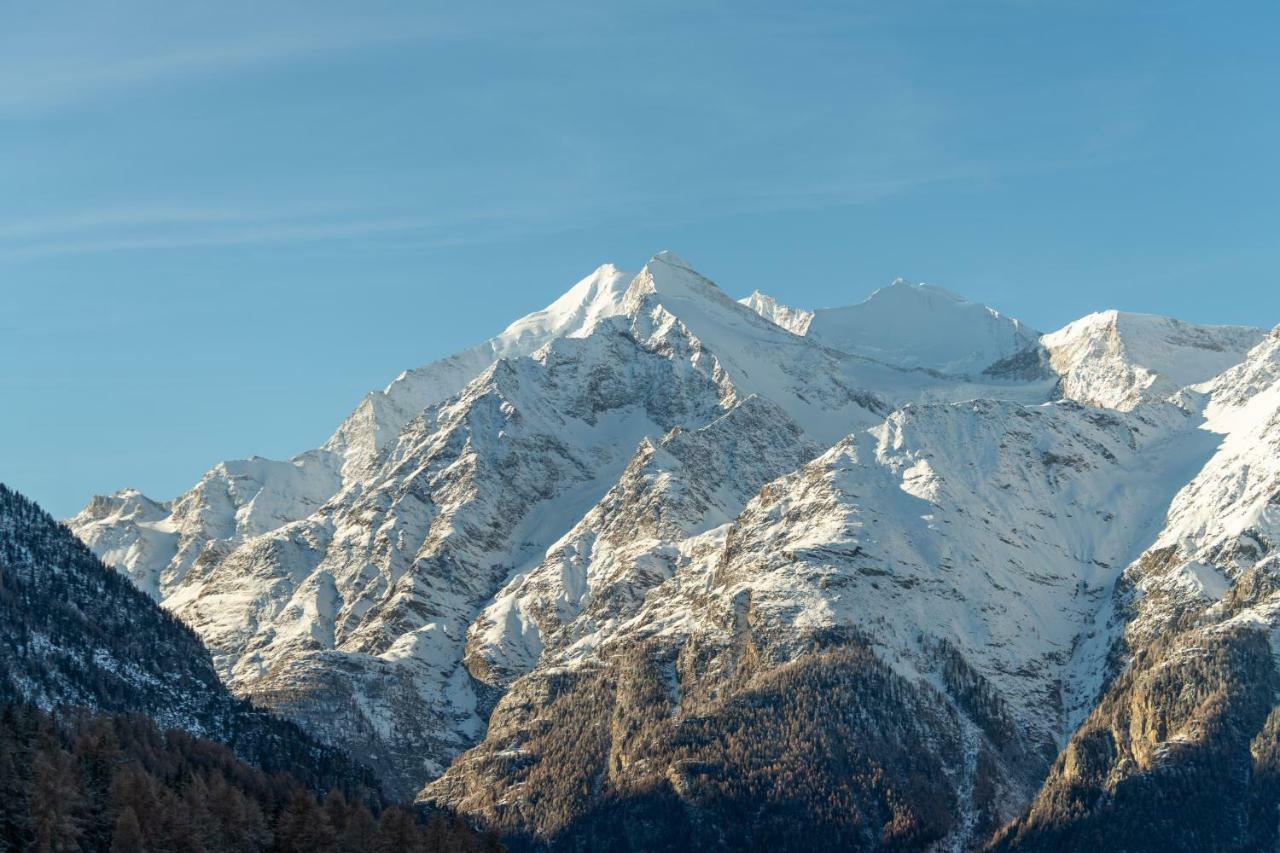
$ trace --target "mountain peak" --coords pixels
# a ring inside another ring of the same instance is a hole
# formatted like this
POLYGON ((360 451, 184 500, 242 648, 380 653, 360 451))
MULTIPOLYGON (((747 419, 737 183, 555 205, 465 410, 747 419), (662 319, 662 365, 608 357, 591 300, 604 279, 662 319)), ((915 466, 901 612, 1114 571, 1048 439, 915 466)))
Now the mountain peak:
POLYGON ((544 309, 534 312, 512 323, 503 333, 493 340, 493 349, 498 356, 521 354, 536 348, 550 338, 563 334, 573 335, 581 333, 600 319, 622 313, 622 300, 631 277, 611 263, 605 263, 577 283, 544 309))
POLYGON ((165 517, 170 510, 169 504, 151 499, 136 488, 127 487, 118 490, 109 495, 94 495, 88 504, 76 517, 79 522, 86 523, 112 517, 142 521, 154 521, 165 517))
POLYGON ((756 289, 751 295, 738 301, 763 317, 797 335, 805 335, 814 313, 805 309, 798 309, 785 305, 774 298, 756 289))
POLYGON ((957 375, 976 375, 989 366, 1035 345, 1038 334, 1014 319, 934 285, 918 284, 899 278, 888 286, 874 291, 865 301, 851 306, 816 310, 806 334, 826 346, 904 368, 919 368, 957 375))
POLYGON ((624 313, 624 298, 632 277, 611 263, 602 264, 546 307, 512 322, 502 333, 477 346, 402 373, 383 390, 369 393, 324 445, 344 457, 343 480, 357 476, 375 462, 377 455, 407 422, 427 407, 456 394, 498 359, 531 354, 553 338, 582 336, 601 319, 624 313))
POLYGON ((664 250, 660 251, 650 259, 650 263, 655 262, 661 262, 693 271, 689 263, 679 255, 669 250, 664 250))
POLYGON ((654 255, 630 284, 626 301, 627 306, 633 306, 647 294, 655 294, 661 299, 674 301, 669 310, 684 300, 707 301, 714 303, 733 304, 735 311, 738 306, 712 281, 699 273, 685 260, 671 252, 664 250, 654 255))
POLYGON ((1250 327, 1198 325, 1159 315, 1136 313, 1110 309, 1087 315, 1040 339, 1055 371, 1063 377, 1063 393, 1072 399, 1112 408, 1129 409, 1145 401, 1165 399, 1184 387, 1204 382, 1242 361, 1249 350, 1266 336, 1264 330, 1250 327))
POLYGON ((939 299, 961 304, 976 304, 942 287, 926 283, 916 283, 902 277, 896 277, 889 286, 878 289, 869 296, 865 302, 888 298, 912 298, 923 301, 934 299, 939 299))

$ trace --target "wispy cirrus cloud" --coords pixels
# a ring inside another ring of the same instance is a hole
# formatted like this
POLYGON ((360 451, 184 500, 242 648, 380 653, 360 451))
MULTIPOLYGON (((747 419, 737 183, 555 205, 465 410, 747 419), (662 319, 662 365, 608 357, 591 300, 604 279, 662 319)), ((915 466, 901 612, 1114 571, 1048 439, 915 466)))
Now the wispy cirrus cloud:
POLYGON ((98 21, 88 9, 83 20, 68 24, 65 16, 44 21, 10 21, 7 33, 0 35, 0 117, 20 118, 46 114, 114 95, 211 75, 228 74, 340 52, 396 44, 448 38, 464 31, 458 23, 442 16, 344 16, 310 20, 304 15, 274 20, 261 15, 246 17, 233 26, 206 27, 201 20, 177 17, 163 7, 149 8, 145 5, 121 8, 120 15, 98 21))
POLYGON ((424 207, 397 210, 319 199, 280 204, 248 202, 202 205, 191 202, 143 202, 98 208, 84 208, 22 218, 0 219, 0 261, 80 255, 228 247, 277 247, 283 250, 310 249, 322 244, 329 249, 351 252, 424 249, 465 244, 482 244, 579 228, 584 218, 598 218, 606 207, 603 196, 595 202, 573 201, 475 205, 433 211, 424 207))
POLYGON ((195 226, 216 226, 220 224, 264 222, 324 211, 313 205, 305 205, 261 208, 214 206, 201 207, 173 204, 140 204, 131 206, 117 206, 88 210, 79 210, 0 222, 0 243, 58 238, 76 234, 141 228, 195 226))
MULTIPOLYGON (((698 30, 650 31, 640 17, 610 22, 587 39, 541 8, 489 21, 477 12, 436 14, 404 7, 355 16, 337 6, 314 14, 273 5, 273 18, 249 6, 205 18, 153 5, 155 23, 127 0, 131 13, 69 22, 65 14, 0 31, 0 125, 168 85, 179 98, 139 98, 92 114, 85 125, 103 132, 67 139, 60 124, 35 122, 25 151, 14 145, 8 163, 66 163, 69 171, 10 166, 18 190, 0 202, 0 259, 225 246, 308 246, 323 242, 343 251, 476 244, 609 225, 624 230, 722 219, 746 213, 781 213, 870 204, 947 185, 986 182, 1011 173, 1071 168, 1107 153, 1106 123, 1079 120, 1082 111, 1053 107, 1063 128, 1026 163, 974 124, 959 103, 920 83, 902 58, 840 16, 838 51, 827 18, 782 18, 766 31, 732 15, 724 26, 743 29, 734 53, 708 61, 698 30), (269 110, 209 122, 253 87, 220 94, 180 86, 197 78, 244 73, 286 108, 295 106, 290 65, 323 57, 308 73, 348 51, 451 38, 467 44, 435 64, 433 50, 418 51, 412 76, 396 63, 372 62, 371 78, 354 81, 371 100, 394 95, 366 114, 359 99, 329 94, 351 81, 341 61, 317 76, 306 106, 278 124, 269 110), (750 59, 773 51, 785 54, 773 65, 818 64, 810 54, 856 57, 822 77, 831 89, 811 95, 750 59), (348 199, 343 203, 202 205, 186 198, 289 199, 299 193, 348 199), (629 56, 673 56, 669 63, 622 62, 611 67, 620 42, 629 56), (135 192, 178 194, 174 203, 132 203, 135 192), (590 62, 566 60, 588 41, 590 62), (510 67, 491 64, 510 54, 510 67)), ((1083 116, 1140 114, 1126 89, 1100 84, 1070 99, 1090 106, 1083 116)), ((997 94, 977 98, 977 114, 995 115, 1009 106, 997 94)), ((1033 115, 1035 105, 1014 99, 1020 115, 1033 115)))
POLYGON ((756 186, 742 186, 727 194, 712 188, 684 189, 678 208, 672 208, 673 195, 662 185, 628 196, 626 205, 619 207, 616 194, 606 190, 535 196, 537 201, 433 214, 412 212, 398 215, 315 202, 288 206, 200 206, 155 204, 76 211, 59 215, 0 221, 0 260, 112 253, 230 247, 308 247, 321 243, 346 250, 405 251, 479 244, 568 232, 608 224, 632 227, 687 224, 746 213, 815 210, 835 206, 870 204, 936 183, 972 179, 972 169, 956 168, 943 171, 796 187, 784 192, 766 182, 756 186))
POLYGON ((481 214, 443 218, 424 216, 381 216, 333 208, 321 215, 314 204, 305 207, 248 209, 149 206, 88 211, 41 219, 0 222, 0 258, 15 259, 102 253, 229 246, 256 246, 305 244, 323 241, 356 242, 388 237, 426 239, 467 222, 474 224, 490 217, 481 214))

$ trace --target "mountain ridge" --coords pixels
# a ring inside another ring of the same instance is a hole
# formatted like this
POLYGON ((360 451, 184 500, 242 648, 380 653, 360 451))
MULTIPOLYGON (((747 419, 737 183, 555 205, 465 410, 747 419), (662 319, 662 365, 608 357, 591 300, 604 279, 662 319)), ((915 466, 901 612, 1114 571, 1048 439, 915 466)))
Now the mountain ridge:
MULTIPOLYGON (((73 521, 78 533, 202 634, 226 682, 374 767, 389 788, 463 811, 538 844, 567 845, 614 813, 623 848, 646 830, 660 801, 678 843, 726 844, 716 831, 734 807, 706 786, 739 760, 712 748, 716 724, 770 727, 744 710, 752 698, 799 712, 779 686, 824 683, 865 698, 887 691, 872 712, 888 722, 907 712, 936 722, 927 755, 910 756, 909 740, 861 741, 843 772, 860 779, 879 761, 887 774, 850 798, 847 815, 814 812, 813 839, 872 850, 874 837, 846 821, 889 821, 916 844, 963 850, 979 845, 1057 785, 1059 753, 1098 721, 1153 638, 1209 617, 1254 632, 1271 623, 1269 502, 1280 486, 1265 458, 1279 401, 1275 333, 1103 311, 1047 335, 939 288, 898 282, 851 308, 798 312, 758 292, 737 302, 676 255, 660 252, 633 277, 605 265, 551 305, 469 352, 405 374, 361 404, 323 448, 287 461, 217 465, 191 492, 166 505, 129 493, 94 501, 73 521), (929 795, 911 779, 915 761, 935 762, 929 795), (585 737, 585 713, 613 718, 608 735, 585 737), (596 793, 580 802, 567 795, 576 778, 596 793), (946 815, 931 813, 922 796, 950 803, 946 815)), ((815 767, 814 789, 847 790, 811 746, 781 738, 774 760, 815 767)), ((837 708, 812 737, 848 736, 837 708)), ((783 820, 785 799, 767 799, 758 821, 783 820)), ((746 773, 760 797, 779 781, 746 773)))

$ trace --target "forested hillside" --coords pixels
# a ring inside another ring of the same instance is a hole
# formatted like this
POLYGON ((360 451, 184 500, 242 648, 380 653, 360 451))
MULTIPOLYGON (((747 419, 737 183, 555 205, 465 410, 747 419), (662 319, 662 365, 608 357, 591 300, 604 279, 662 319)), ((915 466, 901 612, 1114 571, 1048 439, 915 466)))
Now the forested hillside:
POLYGON ((69 851, 124 853, 376 853, 486 853, 503 849, 494 839, 480 839, 464 824, 439 813, 423 823, 413 809, 397 806, 382 808, 369 791, 349 797, 336 787, 321 797, 291 773, 266 773, 239 760, 227 746, 177 730, 163 731, 142 715, 102 715, 82 711, 51 714, 29 706, 7 706, 0 713, 0 850, 69 851))
POLYGON ((212 851, 395 851, 401 853, 492 850, 463 824, 440 815, 424 825, 413 808, 389 806, 369 773, 337 750, 320 745, 294 725, 231 695, 217 678, 207 650, 191 630, 164 611, 125 577, 104 566, 80 541, 28 499, 0 484, 0 850, 182 853, 212 851))

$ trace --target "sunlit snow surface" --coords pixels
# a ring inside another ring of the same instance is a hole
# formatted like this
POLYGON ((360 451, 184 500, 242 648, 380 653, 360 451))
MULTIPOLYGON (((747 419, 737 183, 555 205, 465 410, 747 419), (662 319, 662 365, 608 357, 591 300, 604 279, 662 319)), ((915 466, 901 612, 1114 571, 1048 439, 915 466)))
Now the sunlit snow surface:
POLYGON ((1188 602, 1221 600, 1246 556, 1222 565, 1225 543, 1274 534, 1280 397, 1275 338, 1260 330, 1206 327, 1114 312, 1093 315, 1043 337, 997 312, 930 286, 898 282, 852 308, 798 311, 758 293, 737 303, 675 256, 662 252, 633 277, 604 265, 550 305, 475 348, 404 374, 366 398, 323 447, 284 463, 257 459, 221 463, 176 501, 161 504, 129 490, 95 500, 70 522, 83 540, 198 630, 233 689, 272 705, 376 765, 395 788, 412 792, 483 735, 488 707, 514 681, 554 667, 581 665, 607 649, 653 635, 677 639, 724 631, 727 616, 746 599, 781 642, 815 626, 854 625, 873 638, 882 657, 911 678, 935 680, 926 646, 944 639, 999 691, 1029 738, 1060 744, 1093 702, 1113 640, 1126 627, 1113 609, 1116 578, 1153 548, 1176 547, 1179 557, 1134 580, 1144 603, 1139 619, 1154 624, 1188 602))

